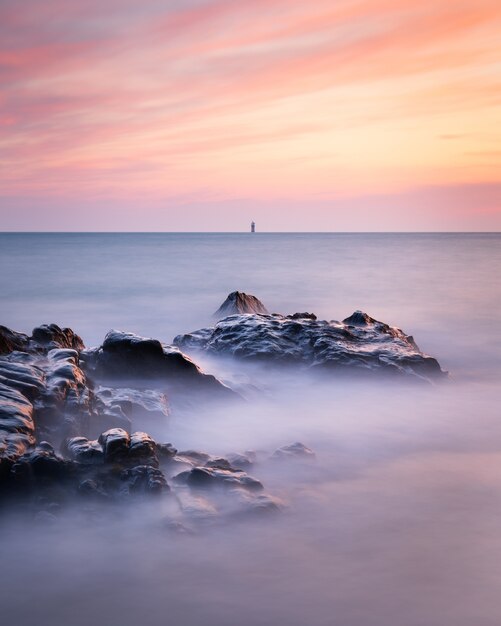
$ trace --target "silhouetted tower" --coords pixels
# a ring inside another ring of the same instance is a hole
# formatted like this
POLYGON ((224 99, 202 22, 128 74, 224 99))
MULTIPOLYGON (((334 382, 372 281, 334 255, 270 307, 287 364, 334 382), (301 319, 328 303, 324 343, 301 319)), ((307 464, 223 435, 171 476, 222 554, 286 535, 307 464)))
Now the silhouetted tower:
POLYGON ((254 221, 252 221, 251 224, 251 233, 255 233, 256 231, 256 225, 254 221))

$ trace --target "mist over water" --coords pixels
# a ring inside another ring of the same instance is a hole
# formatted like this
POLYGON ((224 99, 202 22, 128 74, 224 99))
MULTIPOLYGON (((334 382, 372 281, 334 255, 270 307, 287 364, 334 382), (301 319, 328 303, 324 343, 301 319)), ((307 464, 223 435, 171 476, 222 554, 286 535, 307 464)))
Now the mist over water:
MULTIPOLYGON (((252 382, 260 389, 243 406, 210 406, 170 417, 155 435, 181 449, 196 449, 218 455, 255 449, 259 462, 250 471, 284 507, 278 515, 239 517, 224 515, 197 525, 192 534, 174 534, 166 527, 165 518, 177 515, 176 502, 141 502, 92 515, 72 506, 53 524, 41 524, 11 511, 0 517, 0 598, 3 616, 9 624, 201 625, 384 626, 496 626, 500 623, 501 535, 500 307, 501 236, 488 235, 0 235, 2 323, 22 332, 47 321, 70 326, 90 345, 98 344, 112 326, 169 341, 177 334, 209 325, 211 314, 230 291, 237 289, 257 295, 270 310, 281 312, 310 311, 325 319, 342 319, 357 309, 405 330, 451 374, 451 381, 435 386, 356 382, 320 382, 305 376, 234 368, 227 362, 200 358, 205 369, 224 378, 252 382), (315 462, 271 461, 269 456, 276 448, 299 440, 315 451, 315 462)), ((224 496, 211 496, 218 510, 227 511, 224 496)))

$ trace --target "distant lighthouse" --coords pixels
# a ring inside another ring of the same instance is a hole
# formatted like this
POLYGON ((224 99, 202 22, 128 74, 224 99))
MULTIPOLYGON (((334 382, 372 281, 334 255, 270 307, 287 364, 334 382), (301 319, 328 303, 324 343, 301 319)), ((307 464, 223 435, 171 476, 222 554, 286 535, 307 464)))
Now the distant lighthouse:
POLYGON ((254 221, 252 221, 251 224, 251 233, 255 233, 256 231, 256 225, 254 221))

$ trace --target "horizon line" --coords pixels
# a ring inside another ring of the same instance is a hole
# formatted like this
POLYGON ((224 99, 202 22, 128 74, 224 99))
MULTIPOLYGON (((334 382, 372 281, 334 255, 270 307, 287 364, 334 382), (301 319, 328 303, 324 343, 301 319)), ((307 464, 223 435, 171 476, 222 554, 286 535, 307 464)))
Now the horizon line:
POLYGON ((413 231, 409 230, 389 231, 260 231, 252 232, 248 230, 243 231, 180 231, 174 230, 170 231, 164 230, 153 231, 145 230, 125 230, 121 231, 107 230, 16 230, 0 230, 0 235, 21 234, 132 234, 186 234, 191 235, 195 234, 202 235, 242 235, 305 234, 313 234, 354 235, 358 234, 363 235, 405 234, 501 234, 501 231, 469 230, 470 231, 454 230, 429 230, 413 231))

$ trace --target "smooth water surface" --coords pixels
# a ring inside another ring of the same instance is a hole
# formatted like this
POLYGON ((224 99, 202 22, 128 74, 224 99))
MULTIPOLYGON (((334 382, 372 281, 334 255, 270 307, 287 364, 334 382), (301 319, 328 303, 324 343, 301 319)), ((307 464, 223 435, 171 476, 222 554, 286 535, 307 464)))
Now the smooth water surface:
MULTIPOLYGON (((501 333, 501 235, 492 234, 258 234, 0 234, 0 285, 2 300, 0 323, 27 332, 40 323, 54 322, 72 327, 90 345, 98 344, 112 326, 169 341, 177 334, 204 326, 229 292, 236 289, 257 295, 270 310, 281 312, 310 311, 325 319, 342 319, 357 309, 405 330, 451 374, 451 382, 435 387, 414 388, 392 384, 331 384, 323 387, 306 378, 287 388, 280 377, 269 376, 269 387, 244 407, 196 411, 165 423, 164 438, 182 448, 195 448, 217 454, 254 449, 265 453, 298 439, 316 451, 317 462, 307 465, 263 463, 252 470, 269 492, 283 501, 286 509, 277 516, 223 521, 191 535, 174 535, 166 530, 164 505, 142 503, 90 522, 78 507, 67 512, 54 527, 7 515, 0 520, 0 605, 5 624, 141 626, 436 626, 498 626, 501 622, 501 399, 499 394, 501 333)), ((218 375, 217 361, 209 364, 218 375)))

